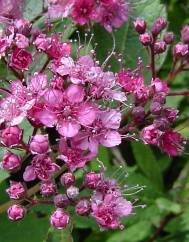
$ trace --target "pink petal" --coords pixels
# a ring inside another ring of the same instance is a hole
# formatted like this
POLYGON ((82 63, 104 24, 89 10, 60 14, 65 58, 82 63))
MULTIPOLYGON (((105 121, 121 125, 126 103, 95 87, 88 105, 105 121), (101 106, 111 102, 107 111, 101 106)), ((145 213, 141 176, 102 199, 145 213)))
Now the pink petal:
POLYGON ((83 87, 82 87, 78 85, 73 85, 75 84, 71 85, 66 89, 65 94, 67 98, 70 101, 68 102, 74 103, 78 103, 82 102, 84 98, 84 93, 85 95, 83 87))
POLYGON ((113 147, 119 145, 121 142, 121 137, 119 133, 115 131, 108 131, 105 135, 100 138, 100 143, 106 147, 113 147))
POLYGON ((80 126, 80 125, 75 122, 71 121, 62 121, 62 122, 58 124, 58 132, 62 135, 66 137, 74 137, 79 132, 80 126))
POLYGON ((36 113, 35 118, 39 119, 41 123, 42 123, 46 126, 49 127, 53 127, 57 122, 57 116, 53 113, 47 110, 42 110, 44 111, 38 112, 36 113))
POLYGON ((85 126, 86 125, 91 125, 94 121, 96 117, 96 112, 94 108, 95 107, 93 107, 89 104, 85 104, 81 106, 77 114, 78 120, 81 124, 85 126))
POLYGON ((33 167, 31 166, 27 166, 23 174, 23 179, 27 182, 35 180, 36 178, 35 172, 33 167))

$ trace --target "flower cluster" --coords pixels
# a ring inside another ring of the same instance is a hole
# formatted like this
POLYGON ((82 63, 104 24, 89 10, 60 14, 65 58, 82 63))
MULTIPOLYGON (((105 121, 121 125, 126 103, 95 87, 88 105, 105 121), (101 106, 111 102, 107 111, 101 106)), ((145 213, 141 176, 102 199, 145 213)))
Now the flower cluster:
POLYGON ((61 0, 46 0, 49 6, 48 9, 48 17, 53 18, 66 17, 71 16, 74 22, 80 25, 85 25, 91 21, 93 22, 100 23, 107 31, 111 32, 113 28, 119 28, 128 18, 128 3, 124 0, 87 0, 67 0, 69 1, 61 0))
MULTIPOLYGON (((124 140, 139 139, 146 144, 158 146, 162 151, 173 156, 179 155, 184 148, 185 140, 171 126, 176 120, 178 113, 176 109, 166 107, 166 96, 170 95, 168 84, 157 77, 154 58, 158 54, 164 52, 159 50, 162 45, 157 38, 166 25, 166 21, 162 18, 158 18, 152 27, 151 34, 146 34, 146 23, 138 18, 134 24, 142 43, 151 49, 151 61, 152 79, 148 85, 142 73, 142 62, 140 58, 136 70, 122 69, 117 73, 106 69, 106 65, 112 54, 101 64, 96 59, 94 49, 84 55, 79 54, 82 46, 78 46, 77 57, 72 58, 72 44, 61 40, 62 34, 49 34, 48 30, 41 31, 32 27, 31 23, 23 19, 16 20, 8 24, 0 39, 0 51, 1 59, 15 76, 14 80, 7 80, 7 86, 0 88, 2 95, 0 106, 0 144, 6 151, 0 164, 1 168, 13 174, 19 171, 22 175, 20 181, 10 180, 10 187, 6 190, 10 198, 18 201, 8 209, 8 217, 14 221, 22 219, 30 208, 37 204, 51 204, 55 206, 55 212, 51 215, 50 222, 56 229, 62 229, 66 227, 71 219, 67 209, 69 206, 73 206, 77 215, 93 217, 101 229, 108 229, 123 228, 121 217, 126 217, 131 214, 134 207, 132 203, 125 198, 122 189, 115 179, 106 177, 102 171, 98 173, 85 171, 88 162, 97 158, 100 145, 109 148, 117 146, 124 140), (33 131, 27 142, 24 138, 26 131, 21 127, 21 123, 26 120, 31 124, 33 131), (31 183, 38 183, 38 195, 33 198, 28 188, 31 183), (78 168, 84 171, 82 186, 78 185, 76 175, 78 168), (36 65, 37 71, 33 69, 40 56, 44 63, 36 65), (15 150, 21 150, 23 154, 22 158, 15 150), (127 124, 120 128, 122 120, 127 124), (83 194, 83 190, 87 191, 89 195, 83 194), (147 46, 146 39, 151 41, 147 46), (131 99, 133 104, 128 104, 131 99), (130 109, 126 114, 125 109, 130 109)), ((92 19, 92 11, 107 11, 112 8, 120 13, 125 5, 121 6, 123 1, 61 1, 64 10, 71 14, 77 23, 83 24, 92 19)), ((112 26, 119 27, 125 16, 120 20, 116 14, 110 14, 113 19, 106 18, 107 22, 99 21, 110 31, 112 26)), ((173 36, 167 32, 164 37, 165 45, 172 42, 173 36)), ((50 1, 50 11, 61 3, 58 1, 50 1)), ((182 38, 186 43, 186 28, 182 32, 182 38)), ((103 18, 107 13, 102 13, 103 18)))

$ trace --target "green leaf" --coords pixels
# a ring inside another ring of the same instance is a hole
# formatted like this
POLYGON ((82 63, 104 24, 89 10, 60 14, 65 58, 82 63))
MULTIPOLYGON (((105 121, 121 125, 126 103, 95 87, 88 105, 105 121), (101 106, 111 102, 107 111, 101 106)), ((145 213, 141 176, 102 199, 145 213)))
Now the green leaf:
POLYGON ((150 147, 144 144, 137 142, 132 142, 131 144, 136 161, 139 167, 143 172, 151 181, 156 187, 162 190, 163 186, 163 180, 160 168, 156 159, 150 147))
POLYGON ((1 214, 0 219, 0 231, 1 237, 0 241, 5 242, 34 242, 39 242, 43 241, 47 233, 49 226, 49 218, 47 217, 37 217, 37 215, 31 212, 22 220, 17 222, 13 222, 9 220, 8 219, 6 214, 1 214))
POLYGON ((73 238, 71 234, 71 232, 69 228, 64 228, 66 229, 59 230, 49 229, 48 236, 47 234, 47 239, 43 241, 46 242, 73 242, 73 238))
POLYGON ((156 201, 156 203, 158 207, 161 211, 165 211, 174 213, 175 214, 179 214, 181 211, 181 205, 172 201, 169 200, 165 198, 158 198, 156 201))
POLYGON ((108 242, 131 242, 146 241, 145 239, 150 236, 152 230, 152 226, 150 222, 146 221, 142 221, 130 227, 125 229, 125 230, 121 232, 117 232, 112 235, 107 241, 108 242))
POLYGON ((30 21, 32 20, 42 12, 43 8, 43 1, 29 0, 25 0, 24 9, 23 14, 25 19, 28 19, 30 21))
POLYGON ((31 136, 34 128, 33 127, 29 122, 30 121, 24 120, 20 125, 20 127, 24 130, 23 137, 24 142, 26 142, 26 144, 29 140, 29 139, 31 136))
MULTIPOLYGON (((115 31, 116 52, 121 53, 125 62, 126 66, 135 69, 138 57, 141 57, 144 62, 145 67, 148 63, 149 59, 148 54, 145 47, 143 47, 139 41, 139 36, 136 32, 133 27, 133 18, 129 18, 131 19, 119 29, 115 31)), ((166 18, 166 11, 164 5, 160 4, 160 0, 146 0, 138 2, 138 0, 132 0, 131 7, 132 11, 130 14, 135 18, 140 17, 146 20, 149 28, 150 28, 154 20, 160 15, 166 18)), ((97 55, 98 59, 102 62, 104 61, 106 57, 108 52, 112 49, 113 43, 111 35, 106 32, 103 28, 98 25, 95 29, 94 41, 98 43, 97 51, 97 55)), ((157 56, 156 61, 159 67, 161 66, 165 58, 166 52, 165 54, 157 56)), ((118 70, 119 68, 118 62, 114 60, 111 62, 113 70, 118 70)))

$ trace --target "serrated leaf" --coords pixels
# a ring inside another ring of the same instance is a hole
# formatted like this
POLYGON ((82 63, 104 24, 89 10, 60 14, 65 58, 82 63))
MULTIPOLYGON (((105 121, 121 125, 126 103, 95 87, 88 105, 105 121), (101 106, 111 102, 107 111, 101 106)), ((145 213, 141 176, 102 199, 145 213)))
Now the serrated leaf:
POLYGON ((131 144, 136 161, 138 165, 143 172, 151 181, 154 185, 161 190, 162 190, 163 186, 163 180, 160 168, 156 159, 150 147, 144 144, 137 142, 132 142, 131 144))

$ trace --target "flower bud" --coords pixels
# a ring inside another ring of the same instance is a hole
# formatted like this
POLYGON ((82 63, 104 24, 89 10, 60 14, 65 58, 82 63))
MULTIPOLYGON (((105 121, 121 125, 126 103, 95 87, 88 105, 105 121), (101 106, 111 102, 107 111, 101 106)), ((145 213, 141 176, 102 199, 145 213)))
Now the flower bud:
POLYGON ((160 117, 162 118, 158 118, 154 120, 153 124, 155 128, 159 129, 163 129, 167 128, 170 124, 167 118, 160 117))
POLYGON ((24 34, 22 35, 28 36, 32 28, 32 24, 27 20, 23 19, 19 19, 17 20, 16 20, 15 25, 16 29, 17 27, 18 33, 24 34))
POLYGON ((188 53, 188 46, 187 44, 179 43, 175 45, 173 49, 173 54, 175 58, 180 58, 186 56, 188 53))
POLYGON ((24 197, 26 193, 26 189, 25 188, 21 182, 10 181, 10 186, 7 190, 6 188, 6 191, 11 199, 19 200, 20 199, 24 197))
POLYGON ((146 22, 142 19, 137 18, 135 22, 134 20, 134 27, 136 31, 140 34, 141 34, 145 33, 146 27, 146 22))
POLYGON ((9 147, 20 144, 20 143, 22 139, 22 133, 23 133, 22 129, 21 129, 17 126, 11 126, 13 127, 9 127, 5 129, 4 129, 1 135, 1 139, 3 144, 9 147))
POLYGON ((9 219, 13 221, 17 221, 23 219, 26 213, 26 211, 24 207, 20 205, 15 204, 8 208, 7 212, 8 216, 9 219))
POLYGON ((21 158, 17 155, 10 152, 7 152, 4 156, 2 161, 0 165, 0 167, 10 172, 17 172, 21 167, 21 158))
POLYGON ((44 135, 38 134, 36 135, 31 139, 30 146, 29 145, 30 151, 34 154, 44 154, 48 152, 49 148, 48 135, 44 135))
POLYGON ((98 185, 101 180, 101 174, 93 172, 88 172, 90 173, 85 174, 84 181, 84 186, 91 189, 95 189, 98 185))
POLYGON ((67 190, 66 192, 68 197, 68 198, 73 199, 75 199, 79 194, 79 189, 78 188, 74 186, 70 186, 67 190))
POLYGON ((177 109, 173 108, 166 108, 163 110, 163 114, 169 121, 170 122, 172 123, 176 121, 177 117, 179 111, 177 109))
POLYGON ((150 107, 150 111, 152 114, 159 115, 160 114, 162 109, 162 105, 158 102, 152 102, 150 107))
POLYGON ((154 50, 156 54, 160 54, 166 51, 166 43, 162 40, 158 40, 160 41, 156 41, 154 45, 154 50))
POLYGON ((151 31, 153 35, 158 36, 156 35, 160 34, 161 31, 166 28, 167 24, 167 21, 162 17, 158 17, 155 21, 152 27, 152 30, 151 31))
POLYGON ((68 187, 74 184, 75 180, 75 176, 72 174, 74 173, 68 172, 66 173, 65 173, 61 176, 60 181, 62 185, 63 186, 68 187))
POLYGON ((175 36, 173 32, 167 32, 166 34, 165 32, 164 38, 163 38, 166 44, 172 44, 174 42, 175 38, 175 36))
POLYGON ((21 70, 26 70, 28 67, 32 62, 32 57, 31 53, 25 50, 20 48, 16 48, 12 53, 10 60, 10 66, 14 67, 15 68, 21 70))
POLYGON ((161 131, 157 129, 154 125, 150 125, 150 126, 145 127, 141 132, 140 136, 142 140, 145 144, 157 145, 159 140, 160 134, 161 136, 161 131))
POLYGON ((145 34, 141 34, 139 37, 140 42, 145 46, 149 46, 152 42, 152 36, 148 33, 143 33, 145 34))
POLYGON ((51 216, 50 218, 50 222, 53 227, 57 229, 64 229, 67 225, 69 222, 69 215, 65 212, 62 210, 58 208, 51 216))
POLYGON ((157 93, 153 98, 153 102, 157 102, 163 105, 166 103, 166 94, 164 93, 157 93))
POLYGON ((189 44, 189 25, 185 25, 187 26, 184 26, 181 32, 181 36, 182 40, 185 44, 189 44))
POLYGON ((66 196, 68 195, 62 194, 57 194, 54 198, 54 203, 56 207, 61 208, 66 208, 70 203, 70 201, 68 197, 66 196))
POLYGON ((145 114, 145 112, 144 107, 140 106, 136 106, 138 107, 134 107, 132 111, 132 114, 134 118, 140 118, 140 119, 144 118, 145 114))
POLYGON ((40 186, 40 190, 42 195, 45 196, 51 196, 55 194, 56 192, 56 186, 54 182, 50 181, 45 181, 47 182, 42 182, 40 186))
POLYGON ((85 199, 81 199, 83 200, 80 200, 77 204, 75 208, 76 213, 81 216, 86 216, 90 214, 91 205, 89 201, 90 200, 85 199))

